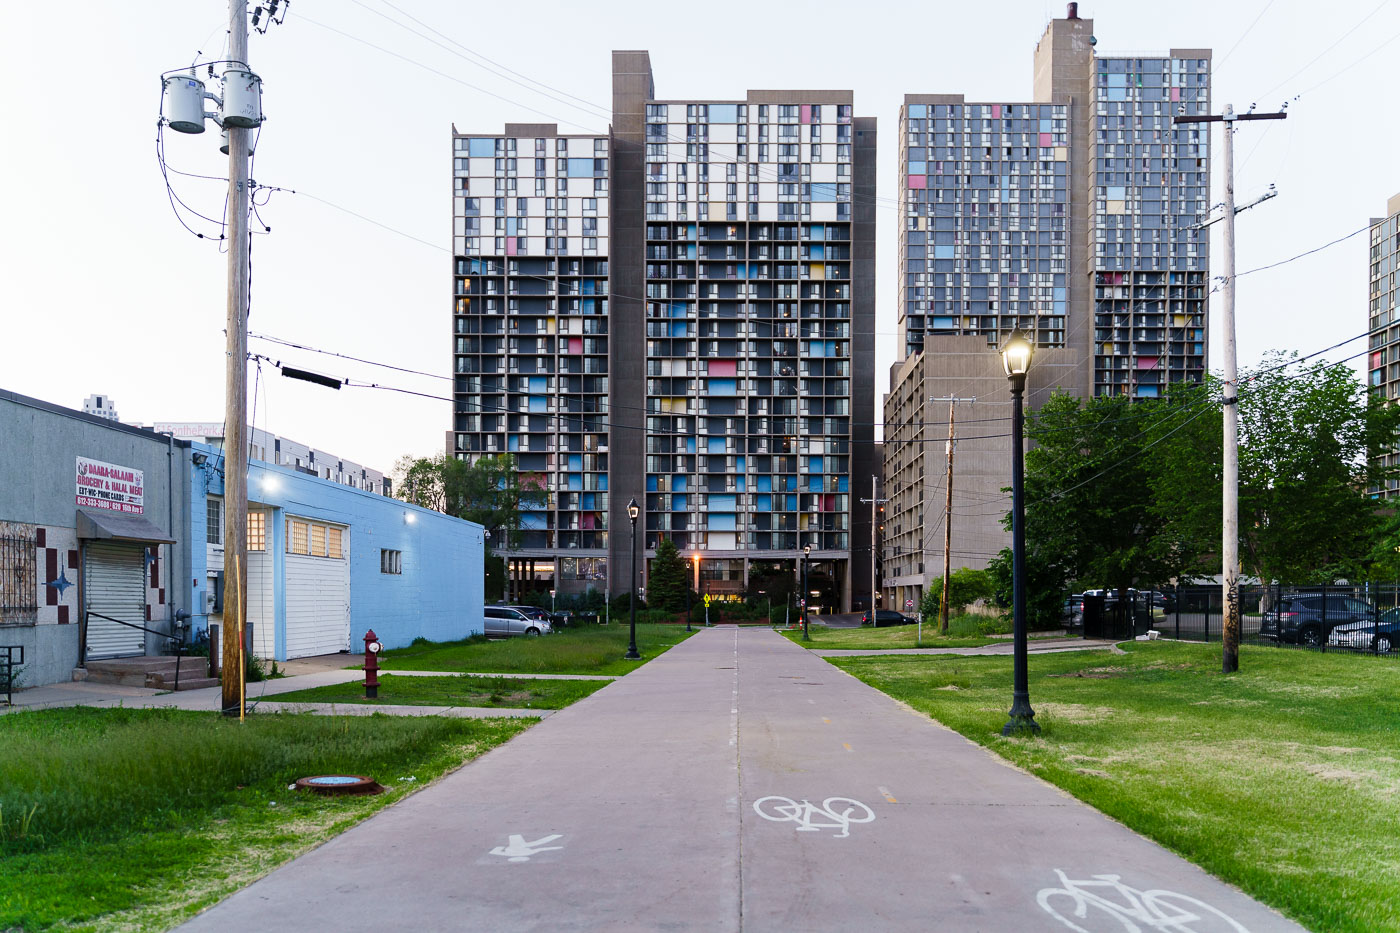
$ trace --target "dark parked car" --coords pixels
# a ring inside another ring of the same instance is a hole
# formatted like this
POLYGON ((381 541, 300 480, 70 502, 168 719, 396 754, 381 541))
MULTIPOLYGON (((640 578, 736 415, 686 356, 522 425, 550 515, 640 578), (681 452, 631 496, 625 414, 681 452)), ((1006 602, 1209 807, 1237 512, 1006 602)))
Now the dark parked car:
POLYGON ((1262 614, 1259 636, 1315 647, 1326 644, 1334 628, 1353 623, 1371 622, 1375 617, 1374 609, 1367 600, 1340 593, 1290 594, 1282 597, 1277 607, 1262 614))
MULTIPOLYGON (((918 620, 893 610, 880 609, 875 611, 874 627, 913 624, 918 620)), ((860 622, 861 626, 871 625, 871 614, 868 610, 862 617, 860 622)))
POLYGON ((1066 598, 1062 607, 1062 620, 1067 630, 1081 629, 1084 621, 1084 594, 1073 594, 1066 598))
POLYGON ((1375 651, 1380 654, 1387 654, 1400 647, 1400 608, 1393 608, 1380 614, 1378 620, 1348 623, 1334 627, 1327 641, 1329 646, 1346 647, 1375 651))

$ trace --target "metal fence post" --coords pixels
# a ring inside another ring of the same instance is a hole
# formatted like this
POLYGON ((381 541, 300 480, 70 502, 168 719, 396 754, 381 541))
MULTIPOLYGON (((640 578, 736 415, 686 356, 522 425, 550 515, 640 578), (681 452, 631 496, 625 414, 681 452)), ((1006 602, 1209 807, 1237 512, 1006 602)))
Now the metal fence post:
POLYGON ((1174 602, 1176 639, 1179 641, 1181 637, 1180 614, 1181 616, 1181 604, 1180 583, 1174 585, 1174 602))

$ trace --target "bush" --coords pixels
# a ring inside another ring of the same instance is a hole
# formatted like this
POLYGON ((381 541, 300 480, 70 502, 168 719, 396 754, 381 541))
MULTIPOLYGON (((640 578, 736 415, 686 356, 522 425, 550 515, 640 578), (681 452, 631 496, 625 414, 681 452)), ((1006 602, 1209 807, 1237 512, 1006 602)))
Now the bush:
MULTIPOLYGON (((949 616, 978 599, 991 599, 997 594, 992 573, 987 570, 976 570, 969 568, 961 568, 952 572, 949 579, 949 616)), ((940 576, 934 579, 926 590, 918 610, 930 619, 940 618, 943 582, 940 576)))

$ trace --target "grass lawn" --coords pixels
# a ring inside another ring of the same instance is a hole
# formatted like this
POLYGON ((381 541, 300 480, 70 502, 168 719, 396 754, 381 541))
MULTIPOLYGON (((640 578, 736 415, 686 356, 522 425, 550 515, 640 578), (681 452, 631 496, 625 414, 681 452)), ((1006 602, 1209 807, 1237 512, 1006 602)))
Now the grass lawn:
POLYGON ((522 637, 493 641, 477 636, 458 642, 423 643, 386 651, 380 657, 380 669, 507 673, 555 673, 621 675, 627 673, 689 636, 684 626, 637 624, 637 640, 641 661, 623 661, 629 641, 628 625, 615 620, 609 625, 587 625, 559 630, 553 635, 532 638, 522 637))
POLYGON ((1128 642, 1125 655, 1081 652, 1030 657, 1030 695, 1042 732, 1041 737, 1005 739, 999 734, 1010 705, 1010 657, 919 656, 833 659, 832 663, 1004 756, 1317 931, 1400 930, 1400 759, 1396 739, 1400 725, 1400 665, 1391 660, 1246 646, 1241 651, 1241 674, 1220 674, 1220 646, 1128 642))
POLYGON ((533 720, 258 715, 241 725, 212 712, 79 708, 11 713, 0 718, 0 930, 166 930, 306 850, 529 727, 533 720), (389 789, 379 796, 327 798, 287 790, 295 779, 320 772, 370 775, 389 789))
POLYGON ((962 615, 949 618, 949 635, 939 636, 937 621, 923 626, 921 640, 918 625, 846 628, 829 628, 823 625, 809 625, 811 642, 803 642, 800 628, 793 630, 782 630, 782 634, 802 645, 814 649, 884 649, 955 647, 977 647, 1005 643, 1008 639, 991 637, 988 633, 999 630, 998 620, 976 615, 962 615))
POLYGON ((491 677, 445 676, 441 677, 400 676, 381 674, 378 699, 365 699, 362 681, 307 689, 275 695, 277 702, 355 703, 373 705, 404 705, 560 709, 587 696, 611 682, 607 680, 545 680, 491 677))

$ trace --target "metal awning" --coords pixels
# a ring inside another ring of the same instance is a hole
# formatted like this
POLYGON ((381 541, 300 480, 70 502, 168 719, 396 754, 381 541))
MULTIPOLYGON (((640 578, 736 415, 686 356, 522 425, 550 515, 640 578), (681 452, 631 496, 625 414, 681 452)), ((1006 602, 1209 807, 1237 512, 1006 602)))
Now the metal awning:
POLYGON ((76 530, 78 539, 105 539, 146 543, 163 543, 172 544, 176 541, 143 516, 113 512, 96 513, 77 510, 76 530))

